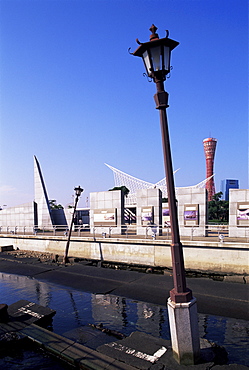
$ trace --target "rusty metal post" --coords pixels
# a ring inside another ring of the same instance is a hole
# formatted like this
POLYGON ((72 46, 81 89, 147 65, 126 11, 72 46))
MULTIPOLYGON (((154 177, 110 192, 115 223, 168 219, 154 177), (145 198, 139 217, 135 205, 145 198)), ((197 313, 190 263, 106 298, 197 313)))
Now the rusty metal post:
POLYGON ((192 295, 191 289, 187 289, 184 265, 183 250, 182 245, 180 240, 175 191, 170 144, 166 111, 168 104, 168 94, 164 89, 164 83, 166 76, 170 71, 170 52, 180 43, 168 38, 168 30, 165 38, 160 39, 156 32, 157 28, 153 24, 150 29, 151 33, 149 42, 143 44, 137 40, 139 47, 132 55, 142 57, 146 68, 146 75, 155 82, 157 91, 154 97, 156 103, 156 107, 160 113, 160 120, 162 141, 168 198, 171 227, 171 249, 174 287, 170 292, 170 297, 167 301, 173 355, 179 364, 192 365, 197 362, 200 355, 200 345, 198 327, 198 321, 196 300, 192 295))
POLYGON ((74 189, 76 192, 76 196, 75 200, 74 209, 72 216, 70 227, 68 235, 68 239, 66 245, 64 256, 64 260, 63 258, 64 263, 68 263, 68 254, 70 242, 73 225, 75 217, 77 204, 80 196, 83 190, 83 189, 80 188, 80 185, 79 187, 74 189))
POLYGON ((171 241, 172 239, 171 248, 173 275, 174 287, 170 292, 170 299, 176 303, 180 303, 189 302, 192 298, 192 291, 186 287, 186 281, 182 245, 180 241, 179 229, 177 213, 177 207, 176 202, 174 181, 172 163, 170 144, 166 109, 168 106, 168 94, 164 89, 164 84, 163 80, 156 80, 157 93, 154 96, 156 107, 160 112, 160 120, 163 152, 164 158, 164 163, 168 196, 169 209, 171 224, 171 241))

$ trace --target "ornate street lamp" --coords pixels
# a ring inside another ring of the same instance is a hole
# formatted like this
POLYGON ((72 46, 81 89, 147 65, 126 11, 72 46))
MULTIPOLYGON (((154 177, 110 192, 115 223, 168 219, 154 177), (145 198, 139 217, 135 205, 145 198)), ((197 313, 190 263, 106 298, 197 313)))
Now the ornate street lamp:
POLYGON ((171 68, 170 64, 171 52, 175 47, 179 45, 179 42, 173 40, 168 38, 169 33, 168 30, 165 38, 159 39, 157 32, 157 27, 153 24, 150 29, 151 33, 150 37, 150 41, 146 43, 140 43, 137 38, 136 42, 140 45, 136 51, 132 55, 142 57, 145 65, 146 71, 148 76, 154 79, 154 81, 159 80, 165 81, 166 75, 170 72, 171 68), (153 41, 153 43, 150 42, 153 41))
POLYGON ((79 186, 74 189, 76 197, 75 200, 74 208, 71 221, 70 227, 68 235, 68 238, 65 250, 64 257, 64 263, 68 263, 68 253, 70 242, 71 235, 74 221, 76 213, 76 208, 79 198, 81 194, 84 190, 79 186))
POLYGON ((151 78, 156 84, 157 91, 154 97, 156 104, 156 108, 160 113, 160 120, 164 158, 164 162, 168 195, 169 210, 171 223, 171 237, 172 239, 171 248, 174 288, 170 291, 170 297, 168 300, 168 305, 170 324, 172 345, 174 356, 179 363, 186 364, 195 363, 199 354, 199 343, 198 324, 196 304, 196 299, 193 298, 191 290, 186 287, 186 281, 182 245, 180 240, 174 182, 171 153, 167 119, 166 110, 168 106, 168 94, 164 89, 164 82, 171 69, 170 62, 171 52, 179 43, 167 37, 169 34, 167 30, 166 37, 160 39, 157 33, 157 28, 153 24, 150 29, 151 33, 149 42, 141 43, 137 40, 139 47, 132 54, 135 56, 142 57, 146 70, 146 75, 151 78))

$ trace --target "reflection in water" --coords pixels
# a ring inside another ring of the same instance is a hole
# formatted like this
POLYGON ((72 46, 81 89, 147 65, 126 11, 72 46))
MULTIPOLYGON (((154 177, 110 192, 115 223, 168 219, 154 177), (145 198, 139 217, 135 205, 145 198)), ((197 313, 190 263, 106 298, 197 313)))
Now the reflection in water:
MULTIPOLYGON (((0 276, 0 295, 1 299, 0 303, 6 303, 9 305, 21 299, 29 300, 43 306, 47 306, 53 309, 57 312, 53 320, 53 330, 60 335, 75 328, 85 325, 92 324, 96 325, 102 323, 106 328, 120 332, 127 335, 134 331, 141 331, 159 337, 170 340, 168 320, 168 316, 166 307, 136 301, 112 295, 90 294, 54 284, 46 283, 22 276, 1 273, 0 276)), ((246 350, 249 346, 248 331, 249 333, 249 322, 242 320, 238 320, 222 317, 199 314, 199 326, 200 336, 218 344, 224 346, 229 356, 229 362, 241 364, 249 366, 249 355, 246 350)))
POLYGON ((70 291, 68 292, 69 294, 72 305, 73 309, 74 309, 75 319, 76 325, 77 327, 80 326, 80 316, 78 311, 77 308, 73 295, 74 294, 70 291))

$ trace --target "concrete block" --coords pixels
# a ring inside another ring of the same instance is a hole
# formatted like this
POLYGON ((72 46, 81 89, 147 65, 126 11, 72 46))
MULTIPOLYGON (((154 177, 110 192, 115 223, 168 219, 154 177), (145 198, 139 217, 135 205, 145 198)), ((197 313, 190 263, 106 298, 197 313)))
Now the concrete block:
POLYGON ((16 320, 29 324, 37 322, 37 323, 42 321, 49 320, 55 315, 56 311, 53 310, 47 307, 44 307, 32 302, 25 300, 19 300, 18 302, 14 303, 9 306, 8 311, 9 315, 16 320))
POLYGON ((110 192, 112 193, 112 199, 115 200, 120 200, 121 202, 121 191, 119 190, 115 191, 110 192))
POLYGON ((90 203, 97 201, 96 200, 96 193, 90 193, 90 203))
MULTIPOLYGON (((150 335, 144 333, 138 332, 133 332, 130 336, 120 341, 112 342, 98 347, 98 351, 112 358, 115 358, 121 362, 119 363, 125 363, 130 366, 137 369, 147 369, 166 368, 166 358, 168 354, 168 350, 170 342, 160 338, 156 338, 150 335), (159 368, 157 366, 156 361, 160 362, 159 368)), ((119 367, 117 364, 117 370, 119 367)))
POLYGON ((97 208, 94 209, 101 209, 108 208, 110 207, 106 207, 105 202, 104 200, 98 200, 97 204, 97 208))
POLYGON ((61 352, 61 358, 66 361, 66 362, 71 364, 76 365, 83 359, 90 355, 94 356, 94 353, 95 351, 80 344, 76 343, 72 346, 70 346, 65 349, 61 352))
POLYGON ((245 193, 249 192, 249 190, 243 189, 230 189, 229 196, 229 200, 232 204, 232 202, 236 202, 245 201, 247 196, 247 194, 245 193))
POLYGON ((179 195, 186 194, 186 193, 185 189, 181 188, 179 188, 178 190, 177 188, 177 192, 179 195))
POLYGON ((140 189, 135 193, 137 194, 137 198, 140 198, 147 197, 147 189, 140 189))
POLYGON ((7 246, 1 246, 1 252, 9 251, 13 251, 14 250, 13 245, 9 245, 7 246))
POLYGON ((8 332, 14 331, 13 332, 17 331, 21 331, 23 329, 27 327, 28 326, 24 323, 15 321, 13 322, 8 322, 8 330, 9 328, 8 332))
POLYGON ((49 331, 45 329, 34 324, 28 326, 21 330, 21 333, 27 336, 34 341, 42 346, 49 351, 57 355, 60 355, 60 353, 70 346, 74 345, 74 341, 71 340, 49 331))
POLYGON ((186 204, 184 203, 190 204, 191 202, 191 195, 189 194, 182 195, 178 193, 177 196, 178 204, 186 204))
POLYGON ((111 364, 109 364, 107 369, 110 370, 134 370, 134 367, 126 364, 117 360, 113 360, 115 361, 111 364))
POLYGON ((100 201, 104 201, 105 199, 105 192, 98 192, 97 195, 97 200, 100 201))
POLYGON ((200 343, 198 325, 198 320, 196 300, 194 297, 190 302, 184 303, 174 303, 169 297, 168 302, 168 308, 170 327, 173 355, 177 362, 182 365, 193 365, 199 360, 200 356, 200 343))
POLYGON ((157 198, 159 195, 159 189, 149 188, 151 189, 147 189, 147 196, 153 198, 157 198))
POLYGON ((90 353, 85 356, 79 363, 80 368, 84 369, 88 368, 87 369, 101 370, 109 368, 108 365, 114 363, 114 359, 101 353, 94 351, 93 352, 95 353, 90 353))
POLYGON ((229 205, 229 215, 233 215, 237 216, 237 202, 231 202, 230 200, 229 205))
POLYGON ((231 276, 227 275, 228 276, 224 276, 224 280, 225 282, 238 283, 242 283, 242 284, 246 283, 245 278, 244 276, 239 275, 235 275, 231 276))
POLYGON ((91 210, 96 209, 97 205, 98 204, 94 201, 90 201, 90 209, 91 207, 90 211, 91 213, 91 210))
POLYGON ((8 305, 6 304, 0 304, 0 322, 7 322, 9 318, 8 311, 8 305))
POLYGON ((111 204, 110 202, 111 207, 106 207, 109 208, 115 208, 120 209, 121 205, 121 203, 120 199, 116 199, 118 200, 113 200, 111 204))

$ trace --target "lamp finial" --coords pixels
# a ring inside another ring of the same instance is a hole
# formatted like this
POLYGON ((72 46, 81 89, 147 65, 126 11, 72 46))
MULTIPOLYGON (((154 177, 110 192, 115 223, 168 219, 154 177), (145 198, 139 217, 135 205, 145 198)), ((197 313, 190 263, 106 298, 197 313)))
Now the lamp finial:
POLYGON ((159 39, 159 37, 157 33, 156 34, 157 28, 153 23, 152 25, 149 30, 150 30, 152 34, 150 36, 150 41, 157 40, 159 39))

